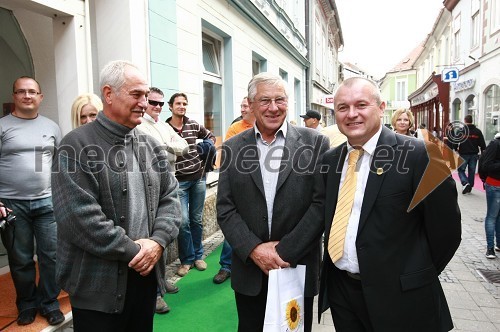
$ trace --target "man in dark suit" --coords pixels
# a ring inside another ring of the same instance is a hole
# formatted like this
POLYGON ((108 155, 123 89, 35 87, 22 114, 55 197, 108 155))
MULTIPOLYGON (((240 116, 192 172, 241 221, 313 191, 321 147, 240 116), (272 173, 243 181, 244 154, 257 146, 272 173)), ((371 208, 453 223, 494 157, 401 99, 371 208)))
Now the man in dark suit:
POLYGON ((324 175, 326 187, 325 212, 325 249, 322 269, 319 308, 320 314, 330 307, 336 332, 377 331, 447 331, 453 328, 451 317, 438 277, 453 256, 460 243, 461 228, 456 186, 435 144, 396 134, 382 125, 381 120, 385 107, 377 86, 365 78, 349 78, 340 85, 335 95, 335 117, 339 128, 349 141, 324 154, 323 167, 329 166, 324 175), (347 157, 354 150, 360 150, 362 156, 356 166, 357 179, 352 207, 347 214, 347 225, 341 233, 332 224, 337 224, 340 217, 334 218, 336 211, 340 214, 339 191, 346 177, 347 157), (345 239, 340 251, 340 258, 331 253, 333 248, 345 235, 345 239))
POLYGON ((256 119, 255 127, 225 141, 222 150, 222 160, 218 186, 217 209, 218 222, 227 240, 233 249, 231 282, 234 289, 239 321, 238 331, 262 331, 266 305, 268 276, 269 270, 299 265, 306 265, 306 278, 304 300, 304 321, 305 331, 311 331, 313 298, 318 293, 321 241, 324 224, 323 218, 324 186, 319 170, 320 158, 329 146, 328 139, 315 131, 289 125, 286 121, 288 99, 285 87, 286 83, 278 76, 267 73, 260 73, 252 78, 248 87, 248 101, 256 119))

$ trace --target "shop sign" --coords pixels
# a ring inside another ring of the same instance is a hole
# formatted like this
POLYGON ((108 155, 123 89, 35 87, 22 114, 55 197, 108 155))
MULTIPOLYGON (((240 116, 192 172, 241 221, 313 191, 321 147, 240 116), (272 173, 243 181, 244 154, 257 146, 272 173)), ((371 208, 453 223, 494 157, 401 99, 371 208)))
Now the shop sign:
POLYGON ((438 87, 434 82, 425 92, 413 98, 411 101, 412 106, 418 105, 432 99, 437 96, 439 92, 438 87))
POLYGON ((459 73, 458 69, 454 67, 449 67, 451 68, 447 68, 443 69, 441 77, 443 83, 444 82, 454 82, 458 81, 459 77, 459 73))
POLYGON ((326 104, 334 104, 334 95, 325 95, 324 98, 326 104))
POLYGON ((473 88, 475 84, 475 79, 473 78, 467 80, 455 83, 454 86, 454 91, 457 92, 473 88))

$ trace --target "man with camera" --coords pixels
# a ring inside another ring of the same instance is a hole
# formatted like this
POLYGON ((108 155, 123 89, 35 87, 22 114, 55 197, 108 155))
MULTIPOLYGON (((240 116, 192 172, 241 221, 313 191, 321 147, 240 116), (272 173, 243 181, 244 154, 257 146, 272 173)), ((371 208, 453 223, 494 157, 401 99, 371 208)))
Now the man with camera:
POLYGON ((27 325, 33 322, 38 311, 53 326, 65 321, 57 298, 60 290, 55 281, 56 247, 56 225, 53 212, 51 190, 51 169, 54 152, 61 139, 61 132, 56 123, 39 114, 39 108, 43 98, 40 86, 37 81, 30 77, 22 76, 13 83, 14 109, 12 113, 0 119, 0 203, 0 225, 2 241, 7 250, 10 270, 16 290, 16 303, 19 313, 17 320, 18 325, 27 325), (35 246, 40 277, 37 285, 34 256, 35 246))

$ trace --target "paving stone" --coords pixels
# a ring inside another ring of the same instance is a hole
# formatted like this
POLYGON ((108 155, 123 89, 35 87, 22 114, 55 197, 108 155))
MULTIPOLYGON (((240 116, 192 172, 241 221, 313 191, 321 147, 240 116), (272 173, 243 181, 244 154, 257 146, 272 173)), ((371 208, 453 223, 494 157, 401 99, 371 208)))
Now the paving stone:
POLYGON ((498 307, 491 308, 489 307, 482 307, 482 311, 483 311, 490 321, 496 324, 500 324, 500 308, 498 307))
POLYGON ((459 331, 490 332, 498 332, 497 328, 496 327, 493 323, 489 322, 476 321, 457 318, 458 319, 454 319, 454 323, 456 327, 457 328, 452 331, 459 331))
POLYGON ((478 281, 473 281, 461 280, 460 282, 465 289, 469 292, 489 294, 488 290, 478 281))
POLYGON ((500 312, 500 304, 498 300, 491 296, 485 296, 484 292, 477 293, 475 292, 471 292, 469 293, 475 302, 479 307, 484 307, 497 308, 500 312))
POLYGON ((458 283, 446 283, 442 284, 442 287, 446 294, 447 292, 448 291, 465 291, 465 289, 460 282, 456 282, 458 283))
POLYGON ((466 270, 468 271, 454 271, 453 274, 456 278, 462 281, 476 281, 478 280, 478 276, 470 272, 470 270, 466 270))
POLYGON ((482 321, 487 322, 491 321, 489 319, 483 311, 472 311, 472 313, 477 321, 482 321))
POLYGON ((479 310, 479 308, 467 291, 451 291, 446 293, 445 293, 448 303, 449 307, 453 309, 455 308, 464 309, 475 310, 479 310))
POLYGON ((457 317, 459 319, 472 320, 476 320, 476 317, 473 310, 466 309, 454 308, 455 309, 451 310, 451 315, 454 321, 457 317))

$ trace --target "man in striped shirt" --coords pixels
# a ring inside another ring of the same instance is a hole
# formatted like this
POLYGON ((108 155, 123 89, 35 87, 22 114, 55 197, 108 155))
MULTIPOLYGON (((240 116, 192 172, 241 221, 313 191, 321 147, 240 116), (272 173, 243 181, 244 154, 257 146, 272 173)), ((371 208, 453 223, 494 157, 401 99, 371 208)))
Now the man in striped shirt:
POLYGON ((181 264, 177 272, 180 277, 185 276, 193 266, 198 270, 202 271, 206 269, 207 265, 202 259, 203 254, 202 237, 203 226, 202 225, 202 217, 204 205, 206 188, 206 180, 204 163, 199 156, 196 144, 196 139, 210 139, 215 143, 215 136, 207 129, 202 125, 193 120, 185 116, 188 103, 187 95, 183 93, 174 93, 169 100, 169 107, 173 115, 165 121, 171 125, 175 132, 185 139, 189 145, 189 152, 182 156, 178 156, 175 164, 176 168, 176 177, 179 183, 179 198, 181 202, 182 216, 182 222, 179 233, 178 242, 179 257, 181 264))

